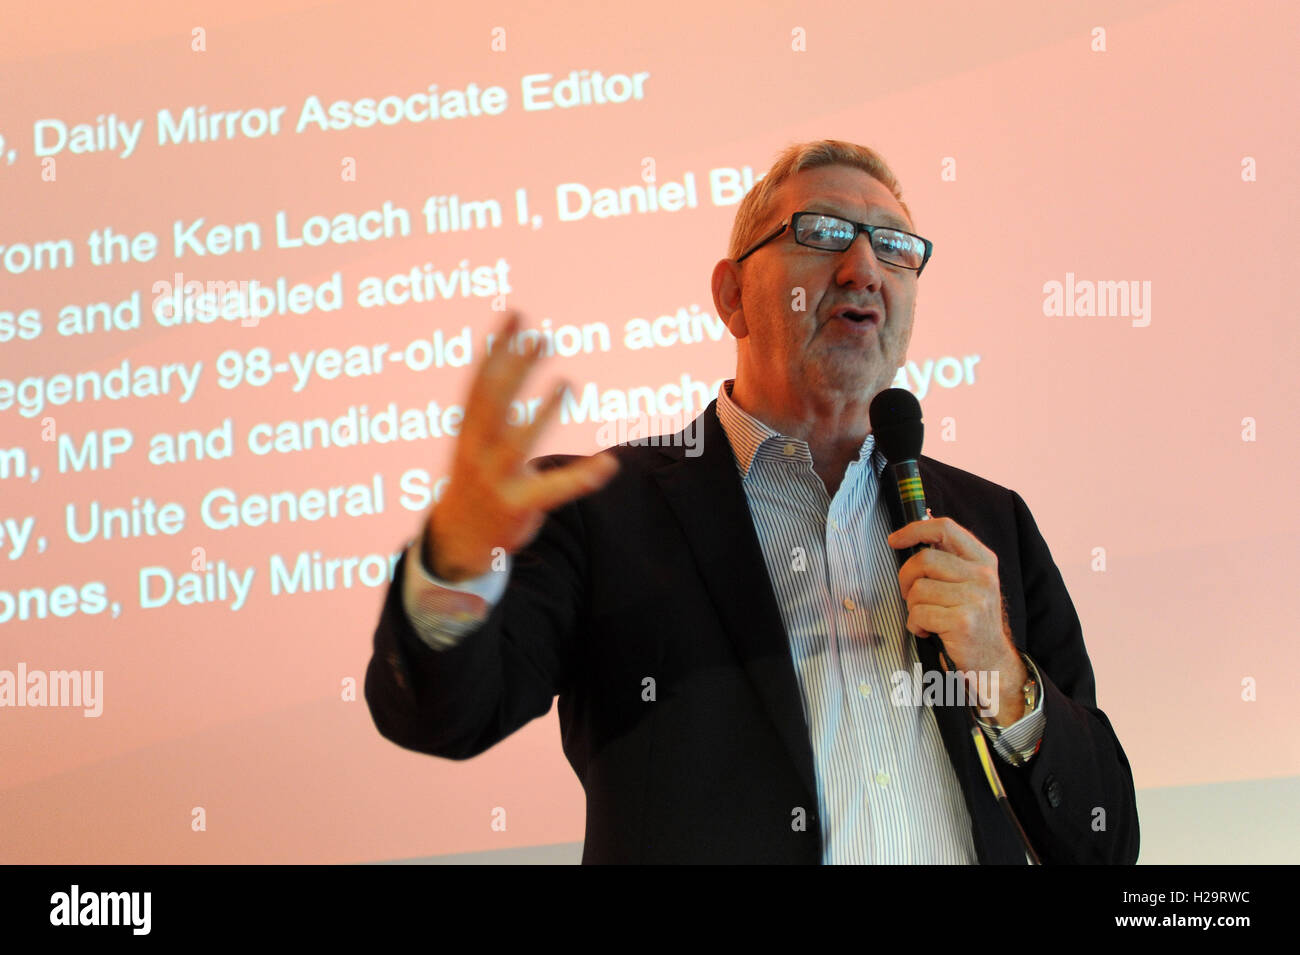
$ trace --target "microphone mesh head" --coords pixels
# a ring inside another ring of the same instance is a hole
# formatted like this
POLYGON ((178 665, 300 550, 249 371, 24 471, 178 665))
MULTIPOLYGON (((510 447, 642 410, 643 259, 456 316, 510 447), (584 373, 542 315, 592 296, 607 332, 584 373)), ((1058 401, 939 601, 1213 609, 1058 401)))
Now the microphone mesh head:
POLYGON ((869 407, 869 416, 876 444, 889 463, 916 459, 920 456, 923 440, 923 427, 921 409, 919 403, 913 394, 905 389, 891 388, 877 394, 869 407))

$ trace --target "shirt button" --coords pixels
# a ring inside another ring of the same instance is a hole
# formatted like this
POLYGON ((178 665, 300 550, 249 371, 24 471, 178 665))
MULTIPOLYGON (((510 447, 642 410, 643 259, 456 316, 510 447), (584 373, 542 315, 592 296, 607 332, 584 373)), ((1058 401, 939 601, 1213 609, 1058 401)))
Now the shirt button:
POLYGON ((844 609, 851 611, 855 609, 856 605, 851 598, 845 598, 843 602, 844 609))
POLYGON ((783 448, 783 454, 788 457, 793 456, 796 452, 796 446, 792 443, 786 443, 783 448))
POLYGON ((877 783, 883 787, 887 785, 891 781, 889 776, 886 772, 882 771, 877 773, 875 778, 877 783))
POLYGON ((834 530, 838 530, 838 522, 834 519, 829 520, 829 526, 834 530))
POLYGON ((864 683, 860 683, 858 688, 861 696, 866 697, 871 695, 871 688, 869 684, 864 683))

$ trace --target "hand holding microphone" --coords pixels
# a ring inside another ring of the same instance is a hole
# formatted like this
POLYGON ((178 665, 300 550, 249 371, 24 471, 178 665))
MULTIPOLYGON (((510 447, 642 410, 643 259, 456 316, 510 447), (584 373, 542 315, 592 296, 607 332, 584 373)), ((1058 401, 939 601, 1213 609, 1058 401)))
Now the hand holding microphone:
POLYGON ((869 412, 876 443, 892 469, 902 502, 905 524, 887 538, 890 547, 912 550, 898 573, 900 589, 909 609, 906 629, 922 638, 937 636, 949 667, 964 671, 1000 671, 1003 691, 999 712, 1010 716, 1023 711, 1023 699, 1017 690, 1028 676, 1005 621, 996 553, 984 546, 972 533, 948 517, 928 518, 924 492, 917 462, 921 452, 923 429, 920 405, 910 391, 888 388, 873 399, 869 412))

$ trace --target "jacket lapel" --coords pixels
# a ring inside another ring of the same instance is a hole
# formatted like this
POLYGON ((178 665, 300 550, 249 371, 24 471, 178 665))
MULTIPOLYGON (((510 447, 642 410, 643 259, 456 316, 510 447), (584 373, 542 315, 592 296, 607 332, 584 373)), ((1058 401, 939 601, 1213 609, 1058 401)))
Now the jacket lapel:
POLYGON ((654 472, 686 538, 704 583, 743 665, 797 767, 815 807, 817 794, 812 750, 786 634, 729 441, 717 415, 715 399, 704 412, 702 454, 694 459, 683 455, 681 441, 670 452, 676 461, 654 472))

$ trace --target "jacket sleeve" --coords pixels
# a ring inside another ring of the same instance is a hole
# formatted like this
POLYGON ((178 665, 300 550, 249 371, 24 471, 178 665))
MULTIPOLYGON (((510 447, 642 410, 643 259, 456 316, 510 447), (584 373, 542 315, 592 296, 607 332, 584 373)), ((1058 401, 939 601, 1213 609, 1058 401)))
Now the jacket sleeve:
POLYGON ((1012 491, 1026 606, 1026 652, 1036 661, 1042 678, 1046 723, 1040 750, 1025 768, 999 768, 1010 801, 1043 863, 1134 864, 1138 857, 1139 827, 1132 773, 1126 756, 1105 714, 1096 707, 1094 674, 1085 648, 1080 622, 1061 575, 1024 501, 1012 491))
MULTIPOLYGON (((405 609, 402 591, 409 552, 399 560, 381 612, 365 680, 365 696, 374 723, 383 736, 404 748, 453 759, 467 759, 481 753, 533 719, 549 712, 554 696, 573 684, 577 663, 578 616, 583 603, 586 572, 581 516, 577 505, 571 502, 548 515, 536 539, 513 556, 507 590, 485 619, 452 647, 435 651, 420 639, 405 609)), ((536 459, 540 471, 556 465, 562 457, 536 459)))

